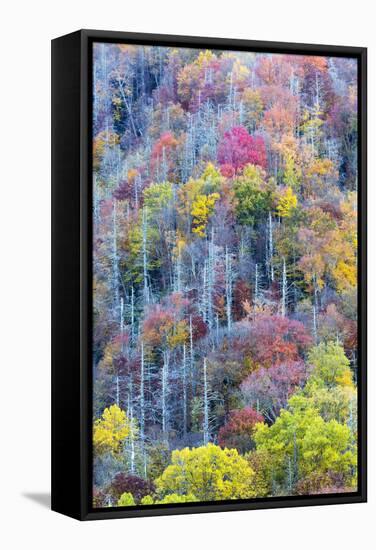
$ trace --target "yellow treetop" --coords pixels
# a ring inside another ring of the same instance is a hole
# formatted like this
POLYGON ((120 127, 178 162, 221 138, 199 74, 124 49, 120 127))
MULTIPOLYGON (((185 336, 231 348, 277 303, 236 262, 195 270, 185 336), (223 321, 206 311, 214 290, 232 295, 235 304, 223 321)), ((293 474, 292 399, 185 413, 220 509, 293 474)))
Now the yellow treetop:
POLYGON ((218 446, 209 443, 208 445, 191 449, 173 450, 171 463, 156 481, 156 485, 160 495, 164 497, 170 494, 193 495, 200 501, 242 498, 251 498, 257 495, 254 486, 254 472, 247 460, 240 455, 236 449, 222 449, 218 446))
POLYGON ((276 209, 279 216, 284 217, 290 217, 297 206, 297 197, 293 192, 291 187, 287 187, 280 195, 278 199, 278 203, 276 209))
POLYGON ((94 424, 93 441, 95 453, 100 455, 108 452, 112 454, 117 454, 121 451, 123 442, 129 435, 131 431, 131 424, 124 411, 120 409, 120 407, 115 404, 105 409, 101 418, 96 420, 94 424))
POLYGON ((193 202, 191 211, 193 227, 192 231, 197 234, 201 237, 205 236, 205 230, 208 220, 209 216, 213 213, 215 203, 219 199, 220 195, 217 193, 213 193, 208 195, 198 195, 195 201, 193 202))

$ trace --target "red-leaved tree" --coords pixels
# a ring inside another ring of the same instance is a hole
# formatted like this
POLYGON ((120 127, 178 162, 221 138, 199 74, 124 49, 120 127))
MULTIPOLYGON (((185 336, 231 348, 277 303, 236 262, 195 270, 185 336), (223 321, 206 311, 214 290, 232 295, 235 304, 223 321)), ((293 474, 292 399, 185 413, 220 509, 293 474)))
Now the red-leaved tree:
POLYGON ((303 386, 307 379, 310 370, 303 361, 289 361, 280 364, 274 365, 268 368, 261 367, 249 375, 241 384, 241 388, 245 401, 250 407, 258 407, 269 422, 274 422, 279 414, 281 409, 285 407, 290 396, 299 388, 303 386))
POLYGON ((108 494, 114 499, 118 500, 122 494, 126 492, 131 493, 136 503, 140 501, 144 496, 152 494, 155 490, 154 484, 135 475, 127 474, 121 472, 116 474, 107 489, 108 494))
POLYGON ((258 165, 265 169, 267 160, 266 153, 265 142, 261 136, 251 136, 243 125, 231 129, 225 133, 218 147, 218 161, 223 168, 226 175, 231 173, 231 168, 237 173, 243 169, 245 165, 250 164, 258 165))
POLYGON ((252 356, 254 363, 259 366, 269 367, 289 361, 299 361, 302 357, 312 342, 312 340, 305 327, 301 322, 289 319, 286 317, 270 315, 263 315, 258 317, 250 327, 250 333, 248 343, 250 352, 252 356))
POLYGON ((244 453, 254 448, 253 434, 256 423, 263 422, 264 420, 263 416, 250 407, 247 407, 243 409, 231 411, 230 413, 228 422, 220 428, 218 435, 218 443, 223 448, 236 448, 240 453, 244 453))

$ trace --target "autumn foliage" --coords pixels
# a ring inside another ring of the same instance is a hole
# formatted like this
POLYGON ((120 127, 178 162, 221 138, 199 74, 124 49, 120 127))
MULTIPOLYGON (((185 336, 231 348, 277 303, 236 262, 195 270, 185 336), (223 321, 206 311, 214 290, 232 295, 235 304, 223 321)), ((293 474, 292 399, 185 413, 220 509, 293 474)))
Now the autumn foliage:
POLYGON ((218 438, 219 445, 223 448, 236 448, 239 452, 244 453, 250 450, 255 446, 252 437, 256 423, 263 422, 264 418, 261 414, 251 408, 247 407, 240 410, 231 411, 228 422, 219 429, 218 438))
POLYGON ((237 173, 248 164, 258 165, 265 169, 266 165, 266 150, 263 138, 260 136, 252 137, 244 127, 239 126, 233 128, 225 133, 218 147, 218 161, 222 168, 222 172, 225 176, 229 174, 228 170, 232 169, 234 174, 237 173))
POLYGON ((356 59, 351 58, 95 43, 93 47, 92 193, 93 273, 92 401, 93 421, 93 507, 155 506, 207 501, 334 493, 357 490, 358 270, 358 100, 356 59))

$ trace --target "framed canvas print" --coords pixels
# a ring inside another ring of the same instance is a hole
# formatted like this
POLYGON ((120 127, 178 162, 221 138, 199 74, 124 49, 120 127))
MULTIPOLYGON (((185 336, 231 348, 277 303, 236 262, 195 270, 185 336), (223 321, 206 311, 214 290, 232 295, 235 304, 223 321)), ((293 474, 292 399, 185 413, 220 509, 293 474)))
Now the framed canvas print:
POLYGON ((361 502, 366 501, 366 49, 361 48, 154 35, 84 30, 52 40, 52 166, 53 250, 52 283, 52 509, 79 519, 90 519, 361 502))

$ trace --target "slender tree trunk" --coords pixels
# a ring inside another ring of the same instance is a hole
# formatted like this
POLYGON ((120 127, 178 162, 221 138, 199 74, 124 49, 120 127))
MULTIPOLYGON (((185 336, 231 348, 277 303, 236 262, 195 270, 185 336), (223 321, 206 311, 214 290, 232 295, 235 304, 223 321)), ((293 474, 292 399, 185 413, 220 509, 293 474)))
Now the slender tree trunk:
MULTIPOLYGON (((121 297, 120 302, 120 331, 122 337, 124 333, 124 301, 123 297, 121 297)), ((122 344, 123 346, 123 342, 122 340, 122 344)))
POLYGON ((209 432, 209 409, 208 394, 207 371, 207 365, 206 358, 204 358, 204 363, 203 367, 204 371, 203 376, 204 374, 204 392, 203 396, 204 408, 203 433, 203 437, 204 445, 208 444, 210 435, 209 432))
POLYGON ((177 292, 181 292, 182 288, 181 274, 181 254, 179 249, 178 254, 176 259, 175 268, 174 287, 177 292))
POLYGON ((147 210, 144 206, 142 216, 142 245, 143 267, 143 272, 144 294, 144 302, 148 304, 150 299, 149 292, 148 280, 147 265, 147 210))
POLYGON ((317 319, 318 313, 318 306, 319 304, 318 299, 318 295, 319 291, 317 283, 317 278, 315 274, 314 279, 314 297, 313 312, 314 320, 313 318, 314 326, 314 334, 316 342, 317 344, 318 340, 318 317, 317 319))
POLYGON ((118 72, 117 77, 120 92, 126 108, 128 112, 129 118, 134 135, 137 139, 138 136, 135 125, 134 121, 133 116, 131 105, 127 98, 125 93, 122 78, 121 80, 120 76, 118 72))
POLYGON ((118 261, 117 238, 117 215, 116 200, 114 200, 113 207, 113 277, 114 299, 114 309, 116 313, 119 303, 119 274, 118 261))
POLYGON ((287 484, 288 494, 292 495, 293 485, 293 474, 291 460, 290 456, 288 456, 288 463, 287 468, 288 482, 287 484))
POLYGON ((100 217, 99 215, 100 211, 99 204, 99 189, 97 183, 97 176, 95 172, 94 171, 93 178, 93 199, 94 205, 93 220, 95 229, 99 228, 100 221, 100 217))
POLYGON ((226 246, 225 259, 225 277, 226 283, 225 287, 226 297, 226 306, 227 328, 229 332, 231 330, 232 322, 232 317, 231 313, 232 305, 232 271, 231 258, 228 252, 228 248, 226 246))
POLYGON ((283 259, 282 282, 282 289, 281 310, 281 314, 284 318, 286 316, 287 306, 287 283, 286 266, 286 262, 284 257, 283 259))
POLYGON ((294 431, 294 435, 293 444, 294 442, 293 451, 293 484, 295 485, 298 479, 298 451, 296 434, 296 430, 294 431))
POLYGON ((127 414, 129 418, 131 427, 129 437, 130 461, 130 472, 134 475, 135 469, 135 444, 134 429, 133 406, 132 404, 133 400, 133 393, 132 382, 130 385, 130 390, 128 396, 128 407, 127 414))
POLYGON ((255 267, 255 285, 254 302, 255 307, 257 303, 259 298, 259 278, 258 269, 258 265, 256 262, 255 267))
POLYGON ((115 379, 116 391, 116 404, 119 408, 120 404, 120 386, 119 375, 118 371, 117 371, 115 379))
POLYGON ((203 289, 202 293, 203 299, 202 311, 203 315, 203 319, 205 323, 208 323, 208 287, 207 276, 208 270, 207 266, 207 262, 206 259, 204 263, 203 274, 203 289))
POLYGON ((274 272, 273 257, 274 253, 273 238, 273 228, 271 212, 269 210, 268 223, 268 260, 270 272, 270 278, 273 283, 274 281, 274 272))
POLYGON ((211 234, 211 239, 209 243, 208 262, 208 324, 211 329, 213 325, 213 294, 215 282, 215 260, 214 237, 214 229, 212 229, 211 234))
POLYGON ((168 171, 168 169, 166 157, 165 147, 163 145, 162 152, 162 181, 167 181, 168 171))
POLYGON ((315 344, 319 343, 318 342, 317 325, 317 320, 316 307, 315 302, 312 307, 313 317, 313 333, 315 344))
POLYGON ((193 330, 192 315, 190 315, 189 320, 189 344, 190 348, 189 351, 189 365, 190 377, 192 392, 193 397, 195 394, 196 386, 195 388, 194 366, 194 356, 193 335, 193 330))
POLYGON ((134 299, 134 288, 132 285, 131 290, 131 339, 133 343, 134 341, 135 336, 134 332, 135 320, 134 299))
POLYGON ((183 377, 183 433, 185 437, 187 433, 187 384, 186 363, 186 346, 184 342, 183 347, 183 363, 182 367, 183 373, 182 379, 183 377))
POLYGON ((134 181, 134 199, 135 209, 138 210, 139 206, 138 185, 138 183, 137 176, 134 181))
POLYGON ((169 353, 167 350, 163 352, 163 357, 162 380, 162 429, 164 440, 167 441, 168 437, 168 410, 167 406, 168 392, 168 382, 169 360, 169 353))
POLYGON ((143 446, 145 437, 145 397, 144 386, 145 374, 144 351, 144 345, 142 341, 141 346, 141 361, 140 384, 140 438, 143 446))

